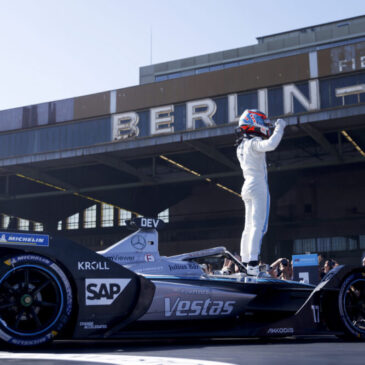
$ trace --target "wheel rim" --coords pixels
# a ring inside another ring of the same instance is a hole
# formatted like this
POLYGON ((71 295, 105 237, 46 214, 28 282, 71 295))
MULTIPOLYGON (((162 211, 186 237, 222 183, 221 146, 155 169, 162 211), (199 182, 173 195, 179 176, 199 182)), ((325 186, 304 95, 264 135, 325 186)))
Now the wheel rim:
POLYGON ((59 281, 52 272, 40 266, 27 264, 16 267, 6 273, 0 281, 0 316, 1 322, 8 330, 14 334, 22 336, 33 336, 41 334, 50 329, 57 321, 61 314, 63 306, 63 292, 59 281))
POLYGON ((349 283, 344 294, 343 299, 343 305, 345 318, 349 325, 358 333, 365 334, 365 279, 357 279, 349 283))

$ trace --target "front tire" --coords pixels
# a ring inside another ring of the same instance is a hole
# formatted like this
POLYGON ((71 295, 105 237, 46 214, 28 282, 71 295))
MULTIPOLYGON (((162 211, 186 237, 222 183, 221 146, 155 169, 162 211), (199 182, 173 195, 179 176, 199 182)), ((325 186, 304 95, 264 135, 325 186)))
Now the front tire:
POLYGON ((365 272, 356 272, 349 275, 342 284, 338 298, 338 305, 340 317, 346 338, 349 338, 361 340, 365 340, 365 272))
POLYGON ((70 283, 65 274, 57 264, 47 258, 31 254, 24 254, 5 260, 0 267, 0 338, 10 344, 21 346, 36 346, 50 341, 59 333, 69 320, 72 312, 72 289, 70 283))

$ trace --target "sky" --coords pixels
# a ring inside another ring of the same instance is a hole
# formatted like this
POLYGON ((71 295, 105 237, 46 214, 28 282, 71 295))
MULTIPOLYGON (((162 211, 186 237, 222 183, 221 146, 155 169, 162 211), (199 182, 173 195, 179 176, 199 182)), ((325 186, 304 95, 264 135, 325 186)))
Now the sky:
POLYGON ((139 81, 139 67, 148 65, 167 61, 256 44, 258 37, 361 15, 365 15, 365 0, 336 1, 332 0, 257 0, 253 1, 243 0, 0 0, 0 110, 79 96, 137 85, 139 81))

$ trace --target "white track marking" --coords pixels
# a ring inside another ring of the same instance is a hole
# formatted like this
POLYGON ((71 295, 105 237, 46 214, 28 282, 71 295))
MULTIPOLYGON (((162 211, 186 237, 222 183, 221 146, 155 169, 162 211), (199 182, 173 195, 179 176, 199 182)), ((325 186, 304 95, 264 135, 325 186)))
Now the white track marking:
POLYGON ((117 365, 123 364, 134 365, 212 365, 232 365, 232 363, 227 363, 203 360, 178 358, 164 357, 135 356, 121 355, 111 355, 89 354, 56 354, 34 353, 22 353, 0 352, 0 359, 23 360, 56 360, 63 361, 86 362, 93 362, 117 365))

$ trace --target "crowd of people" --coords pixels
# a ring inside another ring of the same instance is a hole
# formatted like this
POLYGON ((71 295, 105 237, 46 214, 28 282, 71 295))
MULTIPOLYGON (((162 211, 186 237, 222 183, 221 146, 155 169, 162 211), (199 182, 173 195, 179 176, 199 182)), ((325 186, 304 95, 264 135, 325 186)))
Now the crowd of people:
MULTIPOLYGON (((286 258, 279 258, 269 266, 268 273, 273 277, 284 280, 293 280, 293 262, 286 258)), ((318 257, 318 261, 319 279, 321 279, 331 270, 335 267, 339 265, 337 261, 331 258, 325 259, 323 255, 319 253, 318 257)), ((364 264, 364 259, 363 262, 364 264)))
MULTIPOLYGON (((283 280, 293 280, 293 262, 286 258, 279 258, 269 265, 261 261, 259 263, 260 271, 269 274, 271 277, 283 280)), ((236 263, 232 260, 225 257, 223 267, 219 270, 214 270, 211 264, 203 264, 202 267, 204 271, 208 274, 214 274, 229 275, 240 272, 239 268, 236 263)), ((318 266, 319 278, 320 280, 331 270, 340 264, 332 258, 325 258, 323 254, 318 254, 318 266)), ((241 263, 241 257, 237 254, 235 254, 235 258, 241 263)), ((365 266, 365 256, 361 261, 362 266, 365 266)))
MULTIPOLYGON (((293 262, 286 258, 279 258, 268 267, 267 272, 273 277, 278 278, 284 280, 293 280, 293 262)), ((318 254, 318 262, 319 278, 320 280, 330 271, 334 268, 340 264, 332 258, 325 258, 323 254, 318 254)), ((365 265, 365 257, 363 257, 361 262, 363 267, 365 265)), ((261 265, 265 265, 263 262, 261 265)))

